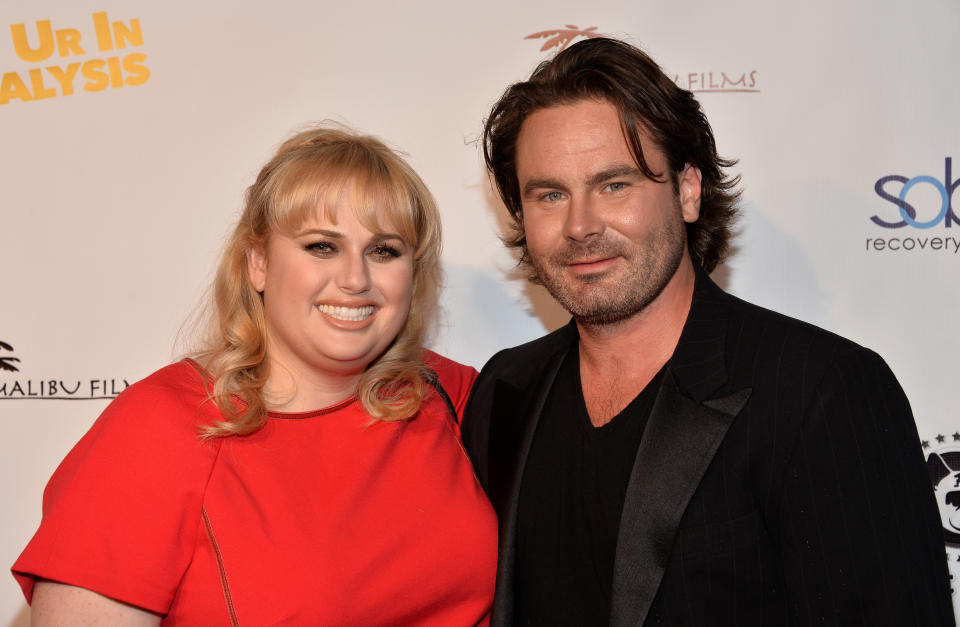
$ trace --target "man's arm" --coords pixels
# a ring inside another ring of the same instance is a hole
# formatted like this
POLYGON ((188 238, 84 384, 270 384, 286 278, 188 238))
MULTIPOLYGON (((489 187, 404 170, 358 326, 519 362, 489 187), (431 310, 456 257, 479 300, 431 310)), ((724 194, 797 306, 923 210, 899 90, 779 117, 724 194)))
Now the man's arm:
POLYGON ((481 371, 472 388, 463 414, 461 430, 463 444, 473 464, 477 476, 485 490, 489 493, 488 476, 488 453, 489 431, 492 408, 494 383, 495 379, 491 373, 492 358, 481 371))
POLYGON ((786 471, 777 524, 791 615, 795 624, 954 625, 942 532, 909 403, 891 371, 877 354, 860 348, 842 353, 817 389, 786 471))

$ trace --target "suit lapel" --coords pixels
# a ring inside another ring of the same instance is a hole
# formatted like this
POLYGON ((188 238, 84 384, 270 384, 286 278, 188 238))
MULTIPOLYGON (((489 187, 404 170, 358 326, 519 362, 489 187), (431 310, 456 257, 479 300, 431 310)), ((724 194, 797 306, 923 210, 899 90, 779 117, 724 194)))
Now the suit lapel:
POLYGON ((517 514, 522 476, 533 438, 544 404, 568 349, 569 345, 554 354, 528 384, 517 387, 505 381, 498 381, 496 386, 489 446, 490 499, 498 513, 500 536, 495 600, 491 620, 492 625, 513 625, 514 602, 517 514))
MULTIPOLYGON (((629 481, 621 519, 613 577, 611 624, 616 627, 634 627, 642 625, 659 588, 680 519, 731 424, 749 398, 749 389, 715 397, 715 393, 727 383, 724 348, 730 297, 717 287, 702 271, 698 271, 691 310, 648 421, 629 481)), ((572 324, 562 331, 545 358, 527 364, 532 369, 517 375, 517 382, 500 379, 495 387, 488 455, 490 479, 488 492, 498 512, 500 541, 496 590, 491 625, 513 625, 514 603, 517 513, 521 481, 534 433, 549 391, 567 351, 576 344, 577 334, 572 324)))
POLYGON ((666 376, 653 408, 636 457, 623 507, 614 568, 611 614, 611 626, 632 627, 642 625, 655 596, 670 556, 673 541, 680 519, 734 418, 749 397, 749 389, 711 403, 713 407, 695 402, 681 393, 673 376, 666 376))
POLYGON ((683 514, 730 426, 749 398, 750 389, 714 396, 727 382, 725 347, 730 297, 717 287, 703 272, 698 270, 690 312, 660 389, 638 449, 623 505, 614 568, 611 607, 611 625, 617 627, 637 627, 643 624, 658 589, 670 556, 674 538, 683 514))

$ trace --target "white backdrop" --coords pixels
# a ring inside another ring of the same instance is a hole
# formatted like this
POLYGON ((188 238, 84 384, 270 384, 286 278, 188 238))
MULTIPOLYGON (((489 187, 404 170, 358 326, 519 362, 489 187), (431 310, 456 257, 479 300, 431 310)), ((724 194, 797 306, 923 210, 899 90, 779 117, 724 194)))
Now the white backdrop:
MULTIPOLYGON (((927 454, 960 448, 960 420, 955 411, 953 359, 960 346, 952 321, 960 301, 955 274, 960 250, 960 196, 950 189, 960 176, 960 82, 956 81, 960 4, 955 0, 803 2, 785 8, 760 0, 685 3, 545 0, 464 4, 429 0, 402 2, 191 2, 6 0, 0 7, 0 435, 0 565, 11 565, 39 523, 42 488, 55 466, 116 392, 174 358, 177 331, 204 294, 221 244, 240 208, 243 191, 281 140, 306 122, 332 118, 373 134, 404 151, 438 198, 445 222, 445 311, 433 346, 477 368, 497 349, 531 339, 565 322, 562 311, 515 276, 512 259, 496 238, 503 211, 489 187, 477 142, 483 117, 507 84, 526 77, 537 62, 554 52, 528 34, 572 28, 622 37, 647 49, 682 86, 697 90, 714 128, 722 155, 738 158, 746 195, 734 256, 713 276, 737 295, 838 332, 877 350, 887 359, 910 397, 927 454), (902 195, 914 214, 876 193, 877 180, 893 175, 880 189, 895 200, 902 195), (885 229, 870 217, 904 226, 885 229)), ((27 609, 11 576, 0 584, 0 626, 28 625, 27 609)), ((952 569, 959 565, 960 549, 948 546, 952 569)))

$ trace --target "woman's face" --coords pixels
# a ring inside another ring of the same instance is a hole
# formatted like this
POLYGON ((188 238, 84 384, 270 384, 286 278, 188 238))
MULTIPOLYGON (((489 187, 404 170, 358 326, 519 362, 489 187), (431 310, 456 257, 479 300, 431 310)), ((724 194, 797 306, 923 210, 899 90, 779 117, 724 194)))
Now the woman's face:
POLYGON ((266 250, 250 250, 248 261, 249 276, 254 288, 263 293, 269 359, 271 363, 285 367, 297 381, 306 381, 331 376, 358 375, 389 346, 403 327, 410 309, 414 268, 413 251, 387 220, 381 220, 382 232, 372 232, 360 223, 352 209, 341 202, 336 209, 336 224, 319 212, 304 222, 297 232, 291 235, 275 233, 270 236, 266 250))

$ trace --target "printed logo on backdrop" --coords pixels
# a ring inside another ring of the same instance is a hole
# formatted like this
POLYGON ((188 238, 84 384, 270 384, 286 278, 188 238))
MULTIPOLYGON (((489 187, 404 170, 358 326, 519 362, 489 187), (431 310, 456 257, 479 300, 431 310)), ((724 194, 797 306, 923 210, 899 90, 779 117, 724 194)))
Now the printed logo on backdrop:
MULTIPOLYGON (((13 355, 8 355, 0 353, 0 371, 18 372, 19 368, 13 363, 21 360, 13 355)), ((0 341, 0 351, 13 351, 13 347, 5 342, 0 341)))
MULTIPOLYGON (((710 70, 689 72, 681 74, 677 73, 672 75, 674 82, 682 88, 695 93, 759 93, 758 78, 758 70, 731 71, 710 70)), ((528 35, 524 39, 548 39, 540 49, 541 52, 556 48, 558 53, 566 48, 578 38, 592 38, 604 36, 596 31, 596 26, 581 29, 575 25, 566 25, 565 28, 542 31, 528 35)))
POLYGON ((883 230, 881 236, 866 238, 866 250, 871 252, 953 254, 960 252, 960 228, 952 230, 954 226, 960 227, 960 219, 951 207, 954 192, 960 185, 960 179, 952 180, 952 157, 944 157, 944 178, 927 174, 908 177, 902 174, 890 174, 880 177, 874 185, 874 191, 881 200, 877 202, 878 212, 869 218, 872 223, 883 230))
POLYGON ((927 468, 939 510, 948 560, 948 565, 952 581, 960 581, 960 432, 955 432, 951 435, 938 434, 934 439, 921 441, 923 450, 927 456, 927 468))
POLYGON ((68 379, 43 376, 28 376, 23 373, 24 369, 29 367, 28 363, 15 355, 14 347, 6 342, 0 340, 0 401, 5 400, 94 400, 113 399, 124 389, 129 386, 128 380, 123 378, 106 378, 98 377, 79 379, 68 379))
POLYGON ((131 48, 143 47, 144 41, 139 18, 112 21, 104 11, 91 14, 91 20, 85 31, 73 27, 55 28, 51 19, 37 20, 31 24, 17 23, 9 24, 10 44, 17 59, 34 67, 5 72, 0 79, 0 106, 15 101, 27 102, 75 94, 80 91, 97 92, 110 88, 142 85, 148 81, 151 71, 144 65, 148 55, 140 51, 126 52, 131 48))
POLYGON ((740 71, 716 71, 712 70, 673 75, 674 82, 683 88, 694 93, 760 93, 757 69, 740 71))
POLYGON ((580 29, 574 25, 567 25, 562 29, 542 31, 528 35, 524 39, 535 39, 546 38, 547 40, 540 49, 540 51, 546 51, 557 47, 557 52, 561 51, 568 47, 573 41, 579 37, 590 38, 600 37, 602 35, 595 32, 597 28, 596 26, 580 29))

